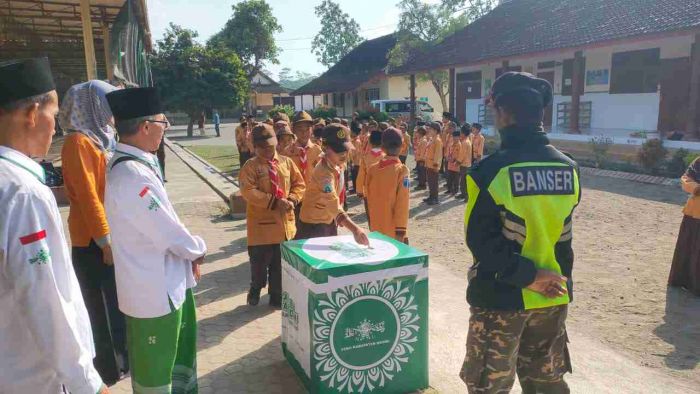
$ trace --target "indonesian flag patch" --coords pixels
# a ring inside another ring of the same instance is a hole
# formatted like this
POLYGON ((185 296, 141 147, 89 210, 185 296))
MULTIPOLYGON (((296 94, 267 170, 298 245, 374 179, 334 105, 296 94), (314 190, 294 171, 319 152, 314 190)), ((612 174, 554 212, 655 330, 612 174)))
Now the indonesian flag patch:
MULTIPOLYGON (((46 239, 47 233, 45 229, 40 230, 40 231, 20 237, 19 238, 21 245, 25 246, 33 244, 42 240, 46 239)), ((28 262, 33 265, 35 264, 39 265, 46 264, 50 261, 50 253, 46 248, 42 247, 38 251, 33 257, 29 258, 28 262)))
POLYGON ((161 206, 161 204, 157 197, 151 192, 148 186, 145 186, 139 193, 139 197, 144 198, 148 195, 149 201, 148 210, 157 212, 158 210, 161 206))
POLYGON ((47 235, 46 230, 41 230, 41 231, 23 236, 19 238, 21 244, 24 246, 37 242, 46 238, 47 235))

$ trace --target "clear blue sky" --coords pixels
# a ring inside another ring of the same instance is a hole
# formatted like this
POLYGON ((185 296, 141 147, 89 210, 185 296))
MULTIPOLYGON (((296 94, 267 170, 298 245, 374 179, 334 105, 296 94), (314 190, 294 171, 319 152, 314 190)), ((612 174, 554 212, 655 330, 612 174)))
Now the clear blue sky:
MULTIPOLYGON (((314 7, 323 0, 267 0, 284 30, 276 35, 279 45, 283 50, 279 58, 280 65, 266 65, 275 79, 280 69, 287 66, 295 71, 299 70, 320 75, 326 68, 316 61, 316 57, 311 51, 311 39, 320 29, 320 23, 314 13, 314 7)), ((232 14, 231 5, 239 1, 227 0, 148 0, 150 24, 154 40, 159 40, 170 22, 195 30, 200 34, 199 39, 203 42, 221 29, 232 14)), ((397 26, 399 12, 396 6, 397 0, 338 0, 342 9, 357 21, 363 31, 361 35, 367 39, 375 38, 393 32, 397 26)))

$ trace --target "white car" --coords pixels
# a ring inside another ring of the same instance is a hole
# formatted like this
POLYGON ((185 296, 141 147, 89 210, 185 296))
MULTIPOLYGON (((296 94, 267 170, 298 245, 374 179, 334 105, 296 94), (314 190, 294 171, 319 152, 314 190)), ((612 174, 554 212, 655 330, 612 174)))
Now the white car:
MULTIPOLYGON (((385 112, 390 116, 395 118, 401 116, 409 119, 411 111, 410 108, 410 100, 401 99, 403 100, 375 100, 371 101, 371 105, 378 111, 385 112)), ((433 116, 434 110, 432 106, 426 102, 422 101, 416 101, 418 108, 416 115, 424 120, 433 120, 433 116)))

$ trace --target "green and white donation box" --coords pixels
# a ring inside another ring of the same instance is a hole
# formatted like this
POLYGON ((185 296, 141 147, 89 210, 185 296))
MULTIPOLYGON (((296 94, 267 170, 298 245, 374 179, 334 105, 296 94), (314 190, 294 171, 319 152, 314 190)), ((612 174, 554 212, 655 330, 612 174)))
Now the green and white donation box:
POLYGON ((313 393, 405 393, 428 388, 428 255, 378 233, 370 233, 370 248, 356 244, 351 236, 329 237, 287 242, 282 245, 282 282, 283 286, 282 317, 282 345, 285 356, 308 390, 313 393))

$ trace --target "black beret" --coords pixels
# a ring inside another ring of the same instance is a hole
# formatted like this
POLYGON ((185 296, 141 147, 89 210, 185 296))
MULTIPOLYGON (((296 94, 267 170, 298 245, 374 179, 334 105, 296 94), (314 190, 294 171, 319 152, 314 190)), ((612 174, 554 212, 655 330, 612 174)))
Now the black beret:
POLYGON ((114 116, 115 120, 126 120, 155 115, 164 113, 156 88, 149 87, 147 88, 135 88, 119 90, 110 93, 106 95, 107 100, 114 116))
POLYGON ((536 77, 530 73, 520 72, 507 72, 499 77, 494 83, 492 87, 491 97, 495 101, 507 94, 519 91, 532 91, 538 93, 542 99, 543 107, 548 106, 552 101, 552 86, 547 80, 536 77))
POLYGON ((19 60, 12 60, 0 63, 0 106, 24 99, 50 92, 56 89, 51 72, 49 62, 45 56, 41 58, 19 60))

